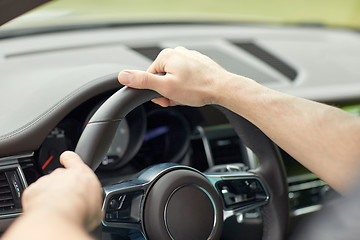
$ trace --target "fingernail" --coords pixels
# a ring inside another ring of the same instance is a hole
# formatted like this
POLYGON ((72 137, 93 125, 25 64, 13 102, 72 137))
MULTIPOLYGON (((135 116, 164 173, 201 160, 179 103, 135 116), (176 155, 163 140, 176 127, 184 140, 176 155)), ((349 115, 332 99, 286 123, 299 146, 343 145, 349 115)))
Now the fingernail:
POLYGON ((120 83, 125 84, 123 85, 127 85, 130 84, 133 78, 133 74, 130 72, 126 71, 122 71, 119 75, 118 80, 119 78, 120 83))

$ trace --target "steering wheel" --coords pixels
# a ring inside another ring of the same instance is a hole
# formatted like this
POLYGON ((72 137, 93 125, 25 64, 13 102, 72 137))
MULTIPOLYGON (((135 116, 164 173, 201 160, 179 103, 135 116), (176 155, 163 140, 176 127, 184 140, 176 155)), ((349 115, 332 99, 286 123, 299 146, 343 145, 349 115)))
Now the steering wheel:
MULTIPOLYGON (((136 229, 140 231, 145 239, 153 240, 158 239, 174 239, 178 240, 187 239, 220 239, 224 220, 242 212, 261 207, 263 220, 263 240, 285 240, 289 214, 287 185, 282 161, 277 148, 274 143, 252 124, 243 118, 221 107, 243 143, 254 152, 259 162, 259 167, 250 172, 202 173, 190 167, 169 163, 159 164, 148 168, 128 178, 121 182, 104 188, 103 210, 105 214, 102 224, 106 227, 136 229)), ((97 111, 89 121, 82 134, 75 150, 89 167, 95 170, 103 159, 110 145, 120 121, 132 110, 138 106, 161 95, 151 90, 142 90, 123 87, 111 96, 97 111)))

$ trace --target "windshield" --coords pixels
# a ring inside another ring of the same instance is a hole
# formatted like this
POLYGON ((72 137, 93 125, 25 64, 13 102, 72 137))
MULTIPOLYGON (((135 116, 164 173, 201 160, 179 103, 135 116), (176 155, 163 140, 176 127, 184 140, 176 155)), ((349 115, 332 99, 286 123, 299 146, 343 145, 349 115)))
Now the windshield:
POLYGON ((168 22, 180 21, 183 22, 209 22, 263 23, 278 24, 310 24, 334 27, 360 28, 360 0, 252 0, 166 0, 94 0, 57 0, 46 4, 3 26, 5 28, 17 28, 53 26, 89 23, 105 23, 168 22))

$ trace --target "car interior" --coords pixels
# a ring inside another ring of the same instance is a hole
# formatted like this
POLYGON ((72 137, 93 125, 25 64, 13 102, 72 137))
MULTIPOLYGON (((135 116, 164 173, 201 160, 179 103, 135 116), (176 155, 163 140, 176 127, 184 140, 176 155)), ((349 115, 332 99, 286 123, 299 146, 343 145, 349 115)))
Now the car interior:
POLYGON ((360 36, 358 30, 308 25, 280 25, 203 22, 153 22, 155 23, 96 24, 30 29, 6 29, 0 32, 1 82, 0 99, 0 231, 4 232, 22 211, 21 196, 25 188, 42 176, 61 166, 59 156, 65 150, 77 151, 95 172, 104 188, 104 219, 96 234, 98 239, 291 239, 293 231, 302 223, 324 210, 323 205, 341 197, 338 193, 277 146, 248 121, 218 106, 211 105, 198 108, 185 106, 178 106, 163 108, 151 102, 158 94, 148 90, 136 90, 121 86, 116 79, 119 71, 127 69, 145 70, 163 49, 181 46, 198 51, 210 57, 231 72, 249 77, 268 87, 290 94, 339 107, 354 114, 360 114, 360 72, 357 65, 360 60, 360 36), (166 207, 166 218, 162 208, 161 203, 166 207), (180 213, 188 211, 190 217, 180 213), (189 211, 186 206, 195 204, 189 211), (162 224, 167 226, 158 230, 162 224))

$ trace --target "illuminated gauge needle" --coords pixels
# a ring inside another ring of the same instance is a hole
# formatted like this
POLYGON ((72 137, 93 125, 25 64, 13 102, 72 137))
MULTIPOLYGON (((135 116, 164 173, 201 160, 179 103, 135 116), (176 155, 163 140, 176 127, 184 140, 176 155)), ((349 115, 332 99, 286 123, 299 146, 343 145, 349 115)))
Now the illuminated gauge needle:
POLYGON ((43 165, 42 168, 43 171, 52 160, 54 157, 52 154, 46 161, 43 165))

